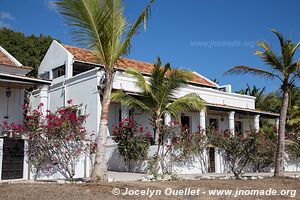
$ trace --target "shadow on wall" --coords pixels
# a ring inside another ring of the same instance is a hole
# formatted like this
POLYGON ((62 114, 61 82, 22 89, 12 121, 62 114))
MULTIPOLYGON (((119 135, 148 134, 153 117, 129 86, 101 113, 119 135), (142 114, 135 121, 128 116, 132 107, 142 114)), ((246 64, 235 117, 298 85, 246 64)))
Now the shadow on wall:
POLYGON ((119 153, 117 147, 112 147, 107 150, 108 154, 107 156, 108 158, 108 170, 112 171, 127 172, 142 173, 146 173, 147 171, 147 161, 135 161, 125 162, 123 158, 119 153))

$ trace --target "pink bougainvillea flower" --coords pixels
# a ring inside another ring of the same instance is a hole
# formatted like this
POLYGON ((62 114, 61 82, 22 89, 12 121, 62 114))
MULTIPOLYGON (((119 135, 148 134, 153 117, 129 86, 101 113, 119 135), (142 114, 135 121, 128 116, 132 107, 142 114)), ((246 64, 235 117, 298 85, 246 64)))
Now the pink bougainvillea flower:
POLYGON ((72 104, 73 100, 71 99, 67 100, 68 105, 69 104, 72 104))

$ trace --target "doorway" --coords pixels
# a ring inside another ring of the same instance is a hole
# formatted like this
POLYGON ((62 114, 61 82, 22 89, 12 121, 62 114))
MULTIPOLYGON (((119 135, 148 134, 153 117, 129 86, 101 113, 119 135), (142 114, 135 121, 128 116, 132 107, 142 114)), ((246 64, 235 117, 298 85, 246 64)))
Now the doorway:
POLYGON ((214 173, 215 171, 215 148, 211 147, 209 147, 208 150, 208 173, 214 173))
POLYGON ((1 178, 2 180, 13 179, 19 179, 23 178, 23 174, 24 154, 24 140, 20 139, 4 138, 3 147, 2 173, 1 178))
POLYGON ((188 116, 183 116, 182 114, 181 119, 181 124, 183 128, 183 130, 188 130, 189 133, 190 131, 190 117, 188 116))

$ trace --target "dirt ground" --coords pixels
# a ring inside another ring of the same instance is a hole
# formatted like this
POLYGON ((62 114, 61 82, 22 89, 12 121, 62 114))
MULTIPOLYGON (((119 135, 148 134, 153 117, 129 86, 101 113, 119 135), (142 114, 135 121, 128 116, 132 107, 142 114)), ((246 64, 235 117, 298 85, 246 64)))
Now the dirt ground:
POLYGON ((107 200, 128 199, 199 199, 203 200, 222 199, 273 199, 300 199, 300 194, 296 194, 300 191, 300 180, 267 178, 269 179, 257 180, 200 180, 194 181, 188 180, 164 182, 133 182, 123 183, 119 182, 104 184, 68 184, 46 183, 16 183, 12 184, 4 183, 0 184, 0 200, 65 200, 107 200), (216 195, 212 195, 215 189, 226 190, 232 190, 231 194, 227 193, 227 195, 222 194, 216 195), (264 192, 260 195, 244 196, 252 190, 264 192), (235 196, 238 187, 238 192, 243 191, 245 195, 235 196), (121 194, 130 189, 131 194, 121 194), (153 196, 150 198, 151 192, 152 190, 153 196), (274 194, 270 195, 273 190, 274 194), (210 189, 212 191, 209 196, 210 189))

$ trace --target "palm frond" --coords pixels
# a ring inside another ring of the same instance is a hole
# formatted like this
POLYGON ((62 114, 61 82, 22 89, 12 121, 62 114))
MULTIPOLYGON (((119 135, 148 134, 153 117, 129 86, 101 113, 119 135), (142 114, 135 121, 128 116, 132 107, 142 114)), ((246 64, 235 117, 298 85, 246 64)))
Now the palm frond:
POLYGON ((175 91, 184 86, 187 82, 188 76, 189 78, 189 73, 183 70, 178 70, 170 69, 169 72, 171 72, 165 76, 167 77, 163 77, 163 80, 161 84, 157 86, 157 94, 159 98, 159 103, 158 108, 162 110, 163 110, 164 107, 166 107, 170 100, 170 99, 174 98, 174 95, 175 91))
POLYGON ((140 109, 144 111, 148 111, 151 109, 148 106, 141 101, 128 94, 127 94, 124 92, 119 90, 117 91, 112 92, 111 99, 114 102, 120 103, 130 108, 135 108, 133 107, 140 109))
POLYGON ((238 74, 236 75, 243 74, 249 74, 253 76, 261 76, 265 78, 272 79, 276 78, 276 77, 280 79, 281 81, 281 78, 277 75, 272 73, 258 68, 254 68, 246 66, 235 66, 227 70, 224 74, 224 75, 233 74, 238 74))
POLYGON ((271 51, 271 49, 268 43, 263 41, 259 41, 258 40, 257 45, 262 48, 266 51, 271 51))
POLYGON ((151 5, 154 1, 155 0, 150 0, 150 1, 133 24, 129 30, 122 44, 118 55, 121 56, 125 54, 123 53, 127 54, 130 52, 131 40, 133 36, 137 33, 140 28, 142 23, 144 24, 144 30, 146 30, 148 17, 151 11, 151 5))
POLYGON ((136 86, 144 92, 148 94, 152 93, 151 92, 151 89, 149 84, 147 82, 143 74, 139 71, 133 68, 128 68, 124 71, 128 74, 132 75, 136 80, 136 86))
POLYGON ((280 32, 275 29, 271 29, 271 30, 277 37, 280 42, 280 46, 283 47, 287 44, 286 43, 284 37, 279 33, 280 32))
POLYGON ((179 120, 179 116, 178 113, 181 112, 189 112, 200 111, 205 109, 205 103, 203 99, 198 95, 194 93, 190 93, 177 99, 173 102, 169 104, 163 114, 168 113, 170 114, 179 120))
POLYGON ((300 42, 296 43, 298 44, 293 45, 292 49, 291 50, 291 55, 293 56, 299 47, 300 46, 300 42))
POLYGON ((90 47, 98 52, 99 52, 98 57, 100 61, 105 63, 107 59, 105 52, 105 47, 103 35, 100 31, 104 28, 104 26, 108 19, 108 11, 107 7, 100 7, 100 0, 92 0, 88 1, 84 0, 61 0, 54 3, 58 6, 58 11, 65 16, 66 24, 72 27, 71 32, 74 37, 76 41, 85 46, 90 47))

